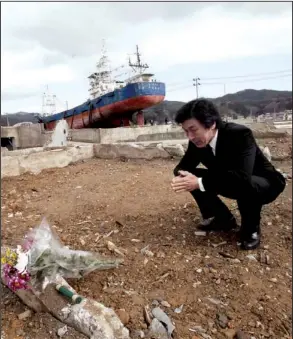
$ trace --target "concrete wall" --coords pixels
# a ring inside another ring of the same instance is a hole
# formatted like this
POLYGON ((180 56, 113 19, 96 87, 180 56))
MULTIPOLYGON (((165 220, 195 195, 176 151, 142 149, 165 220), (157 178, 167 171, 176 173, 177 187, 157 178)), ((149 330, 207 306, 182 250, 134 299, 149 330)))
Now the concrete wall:
POLYGON ((73 141, 78 142, 100 143, 100 130, 98 129, 80 129, 76 130, 70 130, 69 134, 69 138, 73 141))
POLYGON ((1 154, 1 178, 6 177, 17 176, 27 172, 29 173, 38 174, 43 170, 49 168, 65 167, 72 163, 83 160, 93 158, 94 156, 94 145, 91 144, 80 146, 70 147, 63 149, 59 149, 48 151, 41 151, 36 149, 28 150, 12 151, 6 155, 1 154), (13 155, 15 151, 17 154, 13 155))
POLYGON ((19 148, 26 148, 39 147, 43 146, 43 129, 41 124, 31 124, 33 125, 25 126, 20 126, 16 128, 18 128, 19 142, 19 148))
POLYGON ((14 138, 14 145, 13 145, 15 149, 26 148, 39 147, 43 146, 44 142, 43 131, 43 126, 40 124, 31 124, 33 125, 13 127, 15 126, 7 127, 1 127, 1 138, 14 138))
MULTIPOLYGON (((112 129, 88 129, 70 130, 69 137, 71 141, 77 142, 109 144, 123 142, 150 142, 154 141, 187 139, 180 126, 166 125, 156 125, 154 126, 130 127, 124 127, 112 129)), ((1 127, 1 138, 13 138, 14 149, 41 147, 47 144, 51 139, 52 132, 45 131, 42 124, 34 124, 29 126, 9 127, 1 127)), ((270 131, 255 132, 257 137, 281 137, 284 136, 277 133, 282 130, 286 130, 287 125, 280 127, 275 124, 276 132, 270 131)), ((258 123, 253 125, 254 131, 260 125, 260 130, 267 125, 258 123)), ((289 126, 291 130, 293 128, 289 126)))
POLYGON ((20 146, 18 128, 14 127, 2 127, 1 125, 1 138, 13 138, 13 144, 14 148, 19 148, 20 146))
MULTIPOLYGON (((143 141, 162 140, 162 136, 165 134, 170 134, 171 138, 177 136, 176 132, 182 133, 182 129, 178 126, 168 125, 157 125, 153 126, 131 127, 122 128, 124 127, 113 129, 100 129, 100 144, 106 144, 120 142, 139 141, 143 141), (156 136, 161 138, 156 140, 156 136)), ((182 137, 181 133, 179 138, 183 138, 182 137)))

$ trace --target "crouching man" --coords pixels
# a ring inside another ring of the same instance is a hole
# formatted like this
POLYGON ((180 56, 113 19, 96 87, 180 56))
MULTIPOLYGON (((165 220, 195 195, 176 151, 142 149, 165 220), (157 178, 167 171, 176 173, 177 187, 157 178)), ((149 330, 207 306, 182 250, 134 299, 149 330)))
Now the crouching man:
POLYGON ((187 151, 174 170, 175 177, 171 184, 174 191, 178 193, 187 191, 191 193, 197 203, 202 215, 203 221, 199 228, 206 231, 229 231, 237 227, 236 220, 228 208, 218 196, 236 199, 241 217, 241 225, 239 235, 242 248, 246 250, 252 250, 259 246, 261 237, 260 228, 261 212, 263 205, 273 202, 285 188, 285 179, 266 158, 258 146, 250 129, 239 124, 222 122, 219 112, 212 102, 204 99, 197 99, 186 104, 178 111, 175 121, 181 125, 189 140, 187 151), (207 168, 201 168, 196 167, 201 163, 207 168))

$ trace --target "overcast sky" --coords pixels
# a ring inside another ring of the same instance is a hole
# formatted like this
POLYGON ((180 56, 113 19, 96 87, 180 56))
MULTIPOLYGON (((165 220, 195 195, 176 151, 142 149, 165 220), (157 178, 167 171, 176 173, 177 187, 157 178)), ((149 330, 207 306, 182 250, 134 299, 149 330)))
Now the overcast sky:
POLYGON ((58 98, 58 109, 65 109, 65 101, 72 108, 88 99, 88 76, 95 68, 95 64, 100 55, 102 39, 106 39, 106 45, 113 68, 125 64, 129 54, 134 53, 137 43, 141 51, 143 62, 147 62, 159 81, 166 82, 167 100, 189 101, 195 97, 195 89, 192 85, 193 77, 200 77, 202 85, 198 88, 200 96, 215 97, 247 88, 264 89, 292 90, 292 4, 276 2, 250 3, 138 3, 97 3, 81 2, 75 3, 7 2, 1 4, 1 113, 22 111, 33 112, 42 112, 42 94, 46 85, 58 98))

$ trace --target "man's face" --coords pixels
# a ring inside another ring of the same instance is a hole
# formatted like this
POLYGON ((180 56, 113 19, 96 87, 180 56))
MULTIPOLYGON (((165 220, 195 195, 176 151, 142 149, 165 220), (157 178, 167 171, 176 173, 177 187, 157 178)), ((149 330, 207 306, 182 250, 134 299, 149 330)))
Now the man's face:
POLYGON ((215 123, 209 128, 205 128, 199 121, 193 118, 187 120, 182 123, 182 127, 186 134, 189 140, 195 144, 197 148, 202 148, 207 146, 214 136, 216 129, 215 131, 216 126, 215 123))

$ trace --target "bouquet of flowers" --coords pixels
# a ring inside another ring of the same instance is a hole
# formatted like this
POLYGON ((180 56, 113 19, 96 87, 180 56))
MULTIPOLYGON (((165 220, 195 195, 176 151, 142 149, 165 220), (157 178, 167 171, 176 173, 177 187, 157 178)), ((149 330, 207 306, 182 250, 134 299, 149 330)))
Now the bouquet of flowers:
POLYGON ((9 288, 13 291, 20 289, 28 289, 28 283, 30 279, 30 274, 25 270, 19 269, 19 258, 22 254, 20 248, 15 251, 10 249, 6 249, 5 254, 1 259, 3 274, 9 288))
POLYGON ((43 289, 49 284, 57 282, 57 278, 61 276, 65 278, 80 278, 89 273, 95 270, 111 269, 118 266, 121 261, 121 259, 103 257, 95 253, 83 251, 72 250, 62 245, 58 237, 44 218, 41 224, 26 235, 22 245, 17 247, 15 251, 8 249, 2 259, 2 266, 3 274, 9 288, 15 291, 18 289, 25 289, 32 285, 36 290, 43 289))

